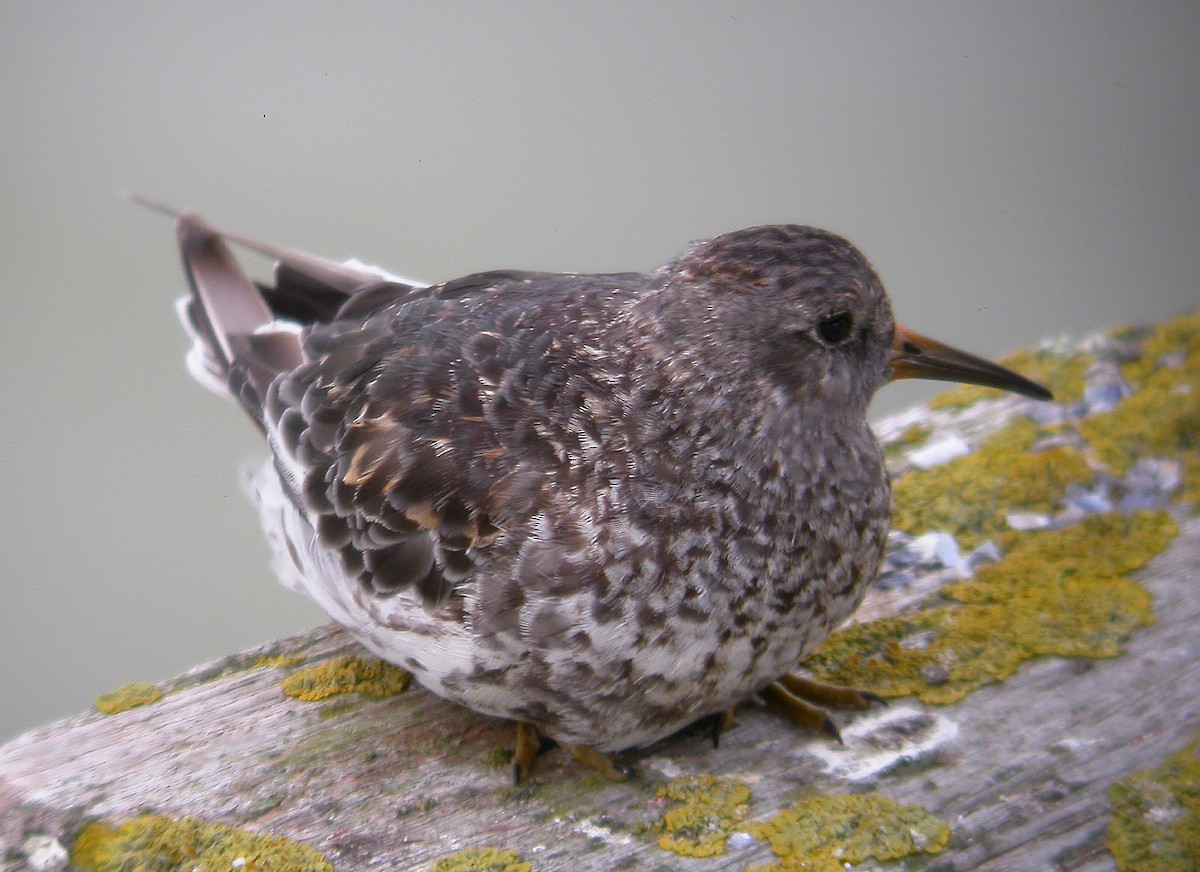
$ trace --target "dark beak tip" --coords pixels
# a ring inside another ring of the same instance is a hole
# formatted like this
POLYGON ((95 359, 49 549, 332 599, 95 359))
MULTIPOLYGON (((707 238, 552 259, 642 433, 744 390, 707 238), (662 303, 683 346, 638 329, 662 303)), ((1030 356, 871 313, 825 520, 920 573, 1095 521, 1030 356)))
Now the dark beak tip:
POLYGON ((1038 401, 1053 401, 1053 395, 1048 389, 1014 371, 992 362, 916 333, 898 324, 893 343, 894 355, 891 361, 891 379, 919 378, 978 385, 1014 393, 1038 401))
POLYGON ((1014 378, 1013 382, 1003 387, 997 386, 1000 390, 1007 390, 1033 400, 1042 402, 1055 400, 1051 390, 1042 384, 1027 378, 1017 373, 1013 373, 1014 378))

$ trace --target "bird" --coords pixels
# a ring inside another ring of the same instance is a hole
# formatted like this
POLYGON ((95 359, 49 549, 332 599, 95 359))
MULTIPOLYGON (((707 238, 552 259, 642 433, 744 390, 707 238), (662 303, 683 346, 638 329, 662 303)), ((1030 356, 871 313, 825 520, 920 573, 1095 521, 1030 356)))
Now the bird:
POLYGON ((837 736, 825 706, 868 707, 879 698, 852 688, 819 684, 797 671, 805 656, 858 607, 880 567, 890 526, 890 485, 881 449, 866 420, 876 390, 895 379, 922 378, 988 385, 1045 401, 1051 393, 1017 373, 899 326, 879 276, 855 246, 832 232, 804 225, 759 225, 693 243, 653 272, 559 273, 496 269, 430 285, 352 261, 341 263, 216 229, 198 215, 131 198, 174 217, 189 292, 177 306, 192 341, 187 368, 200 383, 237 403, 265 438, 269 455, 248 483, 282 584, 312 599, 371 653, 410 672, 429 691, 468 709, 517 723, 512 780, 527 781, 542 750, 556 743, 582 765, 618 782, 636 774, 621 755, 708 719, 717 738, 739 704, 755 696, 799 725, 837 736), (229 245, 275 259, 271 281, 252 282, 229 245))

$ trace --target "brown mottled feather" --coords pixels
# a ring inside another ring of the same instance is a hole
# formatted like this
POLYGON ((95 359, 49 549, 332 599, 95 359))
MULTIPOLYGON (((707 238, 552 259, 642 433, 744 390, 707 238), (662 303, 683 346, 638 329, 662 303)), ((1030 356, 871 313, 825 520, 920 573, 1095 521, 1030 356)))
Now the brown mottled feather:
POLYGON ((273 284, 256 287, 246 280, 214 231, 192 215, 178 223, 194 294, 184 318, 199 347, 189 365, 206 383, 221 383, 269 437, 272 459, 253 483, 283 581, 311 596, 374 652, 411 670, 430 690, 478 710, 528 722, 561 741, 609 750, 645 743, 707 713, 724 709, 789 669, 858 603, 881 558, 887 529, 888 487, 879 450, 865 424, 865 405, 886 376, 894 322, 881 286, 865 260, 843 239, 809 227, 753 228, 699 244, 653 273, 586 275, 494 271, 428 287, 230 236, 279 260, 273 284), (862 326, 853 348, 827 349, 812 337, 813 323, 848 307, 862 326))

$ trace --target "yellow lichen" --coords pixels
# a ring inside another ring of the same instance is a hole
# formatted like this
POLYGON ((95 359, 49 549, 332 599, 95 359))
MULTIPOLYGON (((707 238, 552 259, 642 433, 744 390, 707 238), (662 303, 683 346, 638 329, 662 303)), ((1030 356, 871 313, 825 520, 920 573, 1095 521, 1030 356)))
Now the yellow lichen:
POLYGON ((502 850, 490 847, 462 850, 438 859, 432 868, 434 872, 531 872, 531 864, 521 860, 520 856, 515 850, 502 850))
POLYGON ((951 834, 950 827, 922 807, 904 804, 877 794, 821 796, 804 799, 783 810, 767 822, 750 824, 746 829, 755 837, 769 842, 780 863, 754 867, 759 872, 845 872, 845 864, 858 864, 869 860, 889 861, 920 853, 939 854, 946 848, 951 834))
POLYGON ((146 682, 134 682, 101 695, 94 702, 95 708, 101 712, 110 715, 156 702, 163 698, 164 694, 155 684, 146 682))
POLYGON ((999 563, 981 568, 976 579, 946 585, 940 602, 912 614, 853 625, 832 634, 804 664, 821 680, 853 685, 888 698, 916 694, 923 702, 948 705, 980 687, 1011 676, 1023 662, 1040 656, 1113 657, 1120 653, 1120 640, 1154 620, 1149 592, 1126 577, 1164 549, 1177 530, 1170 516, 1162 512, 1142 512, 1129 518, 1115 513, 1093 516, 1062 531, 1021 533, 1010 539, 1010 554, 999 563))
POLYGON ((981 567, 975 579, 952 584, 943 589, 944 594, 961 602, 1009 602, 1020 596, 1035 595, 1038 590, 1063 581, 1125 576, 1141 568, 1166 547, 1179 530, 1170 515, 1164 512, 1142 511, 1129 516, 1113 512, 1086 517, 1081 522, 1057 531, 1022 532, 1013 536, 1007 556, 1000 563, 981 567))
POLYGON ((1181 473, 1183 486, 1179 499, 1194 511, 1200 511, 1200 450, 1186 451, 1181 455, 1181 473))
POLYGON ((351 701, 324 706, 318 710, 319 717, 327 719, 337 717, 360 708, 361 702, 351 701))
POLYGON ((1180 498, 1193 505, 1200 497, 1200 311, 1161 325, 1147 341, 1141 359, 1125 365, 1125 375, 1138 389, 1111 411, 1089 417, 1080 423, 1079 428, 1100 461, 1114 472, 1122 474, 1140 458, 1151 457, 1176 459, 1181 462, 1184 485, 1180 498))
POLYGON ((899 436, 895 443, 902 446, 911 446, 926 440, 931 433, 931 429, 927 426, 917 423, 912 423, 899 436))
POLYGON ((1114 815, 1108 828, 1107 846, 1122 872, 1180 872, 1200 868, 1200 738, 1166 760, 1162 766, 1133 774, 1114 784, 1108 792, 1114 815))
MULTIPOLYGON (((1074 402, 1082 398, 1084 387, 1084 374, 1094 361, 1088 354, 1075 354, 1063 355, 1049 349, 1025 349, 1001 359, 1002 364, 1048 387, 1052 392, 1057 402, 1074 402)), ((932 409, 956 409, 968 407, 980 401, 998 399, 1007 395, 1001 390, 970 385, 964 385, 938 395, 929 404, 932 409)))
POLYGON ((748 813, 751 794, 749 787, 741 780, 730 778, 719 778, 710 774, 682 775, 669 782, 656 792, 657 796, 678 804, 668 810, 654 827, 654 831, 663 833, 658 842, 660 848, 686 857, 710 857, 724 854, 726 840, 734 827, 744 820, 748 813))
POLYGON ((913 445, 923 441, 928 437, 931 431, 929 427, 918 423, 911 424, 902 432, 898 438, 899 443, 903 445, 913 445))
POLYGON ((1038 437, 1037 426, 1024 419, 1000 431, 984 441, 976 451, 929 470, 911 471, 895 482, 893 489, 893 525, 903 531, 916 534, 937 530, 953 533, 963 548, 972 548, 990 538, 1002 540, 1009 532, 1005 517, 1011 512, 1043 512, 1053 509, 1069 484, 1088 482, 1094 476, 1083 455, 1071 447, 1058 447, 1035 453, 1028 451, 1038 437))
POLYGON ((305 661, 304 655, 280 655, 263 656, 258 658, 251 664, 250 668, 255 669, 261 668, 284 667, 289 667, 297 665, 305 661))
POLYGON ((157 815, 145 815, 118 826, 99 821, 85 826, 78 836, 70 855, 71 867, 89 872, 228 872, 239 859, 245 869, 257 872, 333 872, 334 867, 324 856, 304 844, 280 837, 253 833, 193 818, 173 818, 157 815))
POLYGON ((888 466, 892 466, 899 461, 906 450, 928 439, 932 431, 930 427, 917 423, 913 423, 891 439, 881 440, 888 466))
POLYGON ((1079 430, 1097 454, 1098 459, 1115 472, 1121 475, 1141 457, 1173 457, 1184 451, 1200 451, 1200 374, 1187 379, 1187 373, 1164 370, 1152 375, 1138 392, 1128 397, 1110 412, 1095 415, 1080 422, 1079 430))
POLYGON ((284 694, 304 701, 318 701, 340 694, 360 693, 372 697, 382 698, 402 693, 407 687, 411 678, 408 673, 392 665, 379 660, 368 660, 350 655, 344 655, 316 666, 301 670, 287 677, 281 684, 284 694))
POLYGON ((1152 374, 1165 368, 1176 369, 1181 362, 1170 358, 1182 355, 1184 366, 1200 357, 1200 309, 1164 323, 1155 328, 1143 345, 1141 357, 1123 366, 1125 377, 1136 385, 1141 384, 1152 374))

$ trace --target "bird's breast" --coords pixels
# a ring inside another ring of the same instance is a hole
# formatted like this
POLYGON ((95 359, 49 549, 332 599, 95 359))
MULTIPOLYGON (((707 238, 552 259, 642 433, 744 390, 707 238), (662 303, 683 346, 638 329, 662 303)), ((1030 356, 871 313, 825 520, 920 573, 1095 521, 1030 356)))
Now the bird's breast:
POLYGON ((667 617, 716 622, 732 634, 774 632, 787 623, 814 627, 814 635, 842 620, 858 603, 881 561, 887 536, 889 490, 880 450, 865 425, 860 432, 787 433, 774 443, 751 445, 691 446, 666 444, 638 469, 652 474, 630 480, 622 515, 614 518, 614 559, 629 567, 629 588, 646 602, 657 602, 667 617), (664 467, 668 474, 653 475, 664 467))

